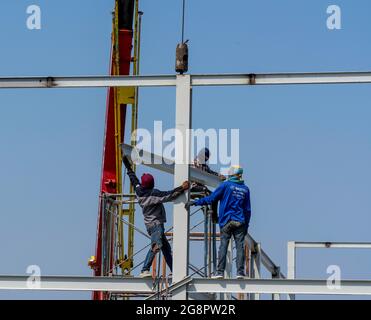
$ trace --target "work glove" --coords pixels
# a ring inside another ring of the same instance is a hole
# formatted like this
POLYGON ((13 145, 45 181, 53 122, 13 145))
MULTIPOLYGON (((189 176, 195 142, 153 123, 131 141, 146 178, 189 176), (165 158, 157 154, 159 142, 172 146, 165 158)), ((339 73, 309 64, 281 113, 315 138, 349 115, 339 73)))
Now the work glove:
POLYGON ((125 154, 123 157, 123 162, 125 166, 128 170, 131 170, 132 169, 131 164, 129 160, 125 154))
POLYGON ((188 210, 190 209, 190 207, 195 205, 195 201, 188 201, 185 205, 185 209, 188 210))

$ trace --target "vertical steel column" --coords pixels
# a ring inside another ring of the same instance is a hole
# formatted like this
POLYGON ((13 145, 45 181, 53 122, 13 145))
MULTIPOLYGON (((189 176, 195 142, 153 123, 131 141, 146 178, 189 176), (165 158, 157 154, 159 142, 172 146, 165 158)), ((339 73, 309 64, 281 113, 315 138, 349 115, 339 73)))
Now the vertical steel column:
POLYGON ((212 217, 210 213, 210 210, 207 210, 208 220, 208 233, 207 237, 208 241, 208 274, 210 278, 212 271, 212 238, 211 234, 212 230, 212 217))
POLYGON ((212 228, 212 255, 213 269, 213 273, 216 274, 217 266, 217 256, 216 239, 216 225, 217 224, 213 223, 212 228))
POLYGON ((255 262, 255 258, 256 252, 254 247, 252 247, 251 250, 250 267, 250 278, 253 279, 255 278, 255 268, 254 266, 255 262))
MULTIPOLYGON (((190 153, 191 149, 190 142, 191 116, 192 109, 191 75, 177 75, 176 86, 176 132, 175 143, 176 147, 175 154, 174 186, 177 187, 185 180, 189 181, 190 175, 189 165, 190 163, 190 153)), ((174 202, 173 215, 173 223, 174 227, 173 240, 173 282, 176 283, 188 276, 189 252, 189 212, 184 208, 184 204, 187 200, 187 195, 183 194, 174 202)), ((173 294, 173 299, 178 300, 183 300, 187 299, 186 285, 180 290, 173 294)))
MULTIPOLYGON (((275 273, 272 274, 272 279, 279 279, 280 277, 280 272, 281 274, 280 267, 278 267, 275 269, 275 273)), ((272 294, 272 300, 280 300, 280 294, 272 294)))
MULTIPOLYGON (((290 279, 295 279, 296 275, 296 269, 295 265, 296 261, 296 245, 295 241, 289 241, 288 243, 287 260, 288 258, 287 271, 287 278, 290 279)), ((289 299, 291 300, 295 300, 295 295, 289 295, 289 299)))
POLYGON ((295 269, 296 251, 296 246, 294 241, 289 241, 288 244, 287 258, 288 258, 287 277, 289 279, 295 279, 295 274, 296 270, 295 269))
MULTIPOLYGON (((261 277, 261 247, 260 243, 257 243, 254 249, 254 252, 252 252, 251 263, 252 261, 252 268, 251 270, 252 274, 252 278, 256 279, 260 279, 261 277)), ((255 300, 260 300, 260 294, 253 294, 252 298, 255 300)))
POLYGON ((207 276, 211 274, 208 273, 208 258, 209 254, 208 249, 209 245, 208 244, 209 239, 208 234, 208 223, 209 225, 208 218, 208 211, 206 206, 203 207, 204 219, 204 269, 205 277, 209 277, 207 276))

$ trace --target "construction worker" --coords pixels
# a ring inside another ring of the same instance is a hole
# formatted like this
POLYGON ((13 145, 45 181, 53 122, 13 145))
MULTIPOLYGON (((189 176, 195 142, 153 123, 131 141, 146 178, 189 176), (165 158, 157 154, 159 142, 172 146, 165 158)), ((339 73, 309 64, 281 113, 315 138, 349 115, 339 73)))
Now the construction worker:
MULTIPOLYGON (((215 171, 214 171, 209 167, 208 162, 211 155, 209 150, 208 148, 204 148, 200 150, 198 154, 195 158, 193 162, 193 167, 194 167, 211 174, 219 177, 220 179, 225 180, 225 176, 222 175, 215 171)), ((200 193, 201 192, 207 193, 207 195, 211 193, 205 185, 195 182, 193 182, 191 188, 191 197, 193 197, 192 192, 200 193)), ((216 223, 218 222, 218 205, 216 200, 215 202, 211 204, 212 218, 213 222, 216 223)))
POLYGON ((194 167, 198 168, 211 174, 219 176, 220 175, 216 172, 210 169, 209 165, 207 163, 210 157, 210 152, 208 148, 204 148, 199 151, 199 152, 193 163, 194 167))
POLYGON ((219 212, 219 222, 221 242, 219 250, 219 259, 217 267, 217 272, 212 278, 219 279, 223 278, 226 265, 226 258, 229 242, 233 234, 236 247, 237 255, 236 265, 237 267, 237 279, 243 279, 245 276, 245 261, 244 242, 247 232, 251 216, 250 193, 249 189, 244 183, 242 178, 243 170, 240 166, 232 166, 229 170, 228 179, 220 184, 218 188, 209 196, 193 201, 189 201, 185 206, 187 210, 193 205, 200 206, 209 205, 215 201, 220 201, 219 212))
POLYGON ((145 225, 148 233, 151 238, 151 247, 148 252, 141 271, 140 277, 143 278, 152 276, 149 271, 156 253, 161 250, 168 266, 172 271, 172 258, 171 247, 164 233, 164 224, 166 221, 166 212, 163 203, 173 201, 185 191, 189 188, 189 182, 185 181, 181 186, 169 191, 161 191, 154 188, 154 177, 150 174, 147 173, 143 174, 140 182, 132 168, 131 163, 127 157, 123 155, 123 162, 127 170, 127 173, 134 188, 137 196, 138 202, 143 211, 145 225))

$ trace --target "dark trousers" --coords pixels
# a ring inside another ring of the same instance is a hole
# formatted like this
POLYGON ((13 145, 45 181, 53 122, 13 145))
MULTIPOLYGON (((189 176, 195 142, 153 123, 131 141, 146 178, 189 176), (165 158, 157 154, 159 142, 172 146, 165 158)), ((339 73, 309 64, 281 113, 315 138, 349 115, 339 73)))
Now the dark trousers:
POLYGON ((166 263, 172 271, 172 258, 171 247, 164 233, 164 224, 158 224, 146 229, 151 237, 151 247, 146 256, 142 270, 142 271, 149 271, 152 265, 153 260, 157 252, 161 250, 164 256, 166 263))
POLYGON ((237 273, 239 275, 245 275, 245 260, 246 260, 244 247, 245 237, 247 233, 247 229, 245 224, 239 222, 233 221, 229 221, 221 230, 221 242, 219 250, 219 259, 217 269, 217 273, 223 275, 225 270, 226 264, 226 257, 228 249, 229 242, 232 236, 233 236, 235 242, 237 255, 236 259, 237 273))

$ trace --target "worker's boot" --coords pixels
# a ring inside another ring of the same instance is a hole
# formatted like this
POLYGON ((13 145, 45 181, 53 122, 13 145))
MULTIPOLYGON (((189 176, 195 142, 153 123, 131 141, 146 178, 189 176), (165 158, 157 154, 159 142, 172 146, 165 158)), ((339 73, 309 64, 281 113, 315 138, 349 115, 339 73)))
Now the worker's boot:
POLYGON ((150 271, 146 270, 144 271, 142 271, 139 276, 141 278, 147 278, 152 277, 152 273, 151 275, 150 271))

